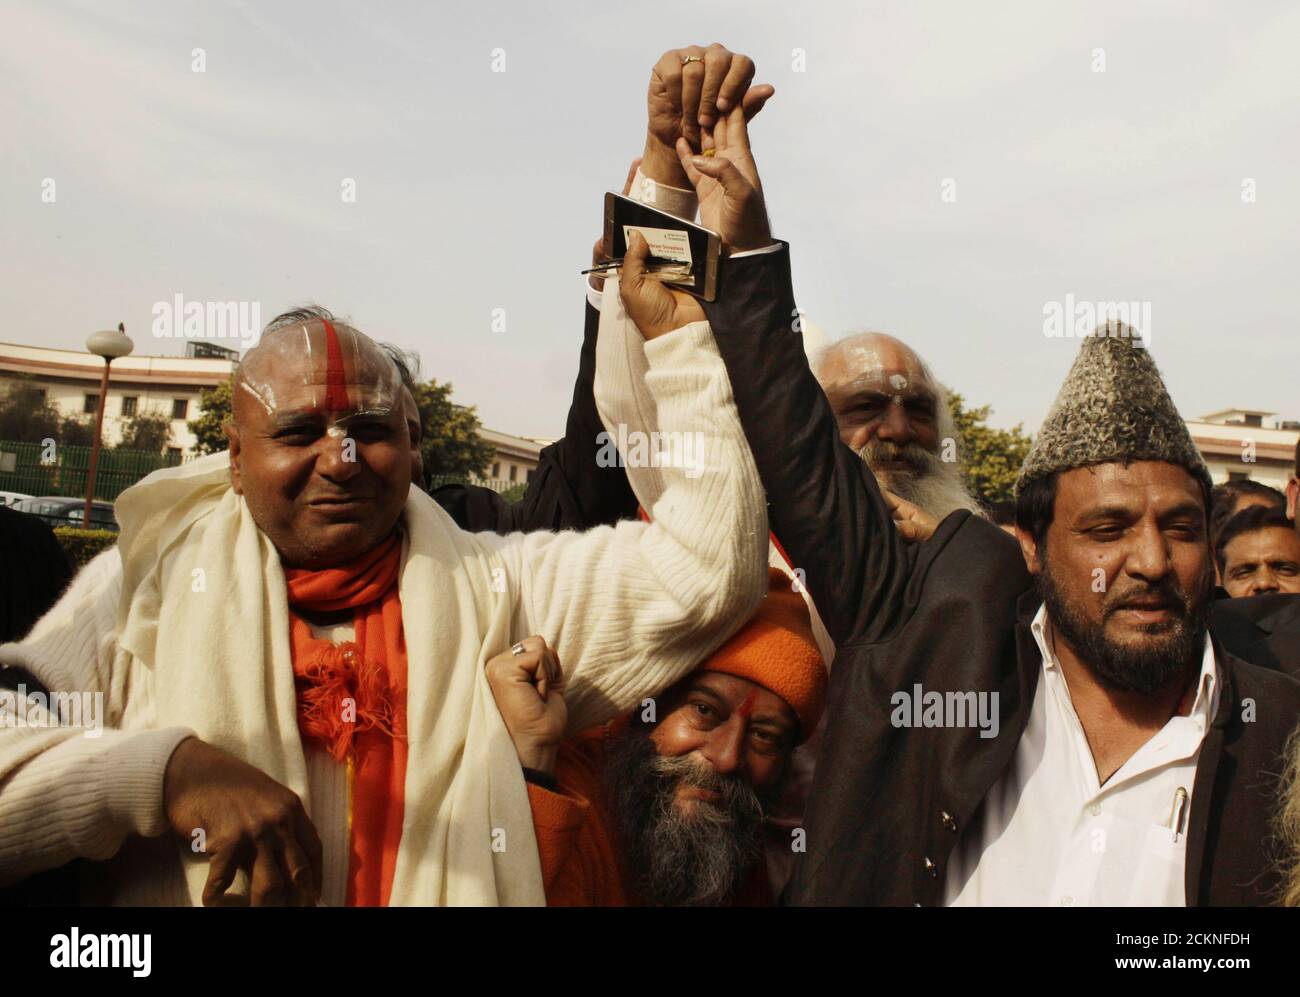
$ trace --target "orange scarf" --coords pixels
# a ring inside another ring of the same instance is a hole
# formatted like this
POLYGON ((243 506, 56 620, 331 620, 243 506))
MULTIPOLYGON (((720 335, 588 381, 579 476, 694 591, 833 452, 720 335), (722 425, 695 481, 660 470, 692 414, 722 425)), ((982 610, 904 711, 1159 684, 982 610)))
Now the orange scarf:
POLYGON ((291 614, 291 647, 299 707, 299 727, 304 739, 314 740, 349 767, 350 852, 347 906, 384 906, 388 903, 401 836, 407 751, 405 736, 407 661, 397 580, 401 556, 401 535, 395 532, 387 541, 350 562, 322 570, 285 568, 291 614), (334 611, 353 608, 354 641, 336 645, 313 636, 309 624, 294 611, 334 611))

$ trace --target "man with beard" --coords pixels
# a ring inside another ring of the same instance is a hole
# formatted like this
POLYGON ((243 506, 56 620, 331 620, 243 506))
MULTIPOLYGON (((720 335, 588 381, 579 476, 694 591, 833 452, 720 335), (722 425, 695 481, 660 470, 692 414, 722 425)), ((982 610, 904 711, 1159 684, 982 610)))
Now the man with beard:
POLYGON ((656 701, 649 700, 617 721, 562 741, 567 713, 559 661, 540 640, 532 639, 487 663, 489 682, 528 781, 548 904, 553 906, 696 905, 764 905, 773 900, 760 847, 764 821, 781 794, 792 749, 816 727, 824 699, 825 670, 812 636, 807 608, 780 571, 771 570, 769 594, 754 618, 715 654, 656 701))
POLYGON ((945 389, 932 375, 927 365, 906 343, 881 332, 863 332, 834 343, 814 356, 811 367, 829 401, 842 441, 869 465, 881 487, 929 514, 937 522, 959 508, 978 512, 978 505, 962 483, 957 455, 957 431, 945 389))
MULTIPOLYGON (((1016 499, 1019 546, 995 525, 959 509, 919 545, 902 540, 874 475, 841 438, 832 412, 789 327, 795 307, 787 245, 723 261, 716 301, 703 306, 735 391, 738 409, 769 498, 770 524, 805 581, 838 651, 829 687, 827 723, 806 818, 807 843, 788 894, 798 904, 1258 904, 1273 899, 1279 879, 1267 842, 1282 749, 1300 708, 1300 683, 1235 659, 1207 637, 1204 616, 1213 578, 1207 530, 1210 477, 1149 356, 1131 329, 1111 323, 1086 340, 1024 467, 1016 499)), ((730 116, 707 159, 679 146, 684 168, 702 198, 722 193, 723 245, 753 248, 767 230, 764 201, 743 118, 730 116)), ((674 292, 644 277, 644 249, 630 247, 618 291, 633 321, 666 307, 674 292)))

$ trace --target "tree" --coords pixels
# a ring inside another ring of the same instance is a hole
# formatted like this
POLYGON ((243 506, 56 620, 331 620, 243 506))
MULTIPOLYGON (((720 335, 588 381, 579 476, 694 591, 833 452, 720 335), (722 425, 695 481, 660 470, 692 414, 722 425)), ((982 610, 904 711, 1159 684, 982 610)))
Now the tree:
POLYGON ((1032 438, 1023 432, 1020 423, 1008 431, 987 426, 986 421, 993 409, 988 405, 967 409, 961 395, 949 389, 949 402, 962 444, 963 478, 968 489, 985 507, 1014 499, 1014 484, 1032 443, 1032 438))
POLYGON ((39 443, 46 439, 60 440, 62 416, 58 408, 45 397, 45 392, 35 384, 22 380, 16 380, 10 383, 9 389, 0 400, 0 441, 39 443))
POLYGON ((224 451, 229 447, 224 427, 232 415, 233 379, 228 379, 215 387, 201 392, 200 401, 200 416, 187 422, 188 428, 195 437, 194 454, 199 456, 224 451))
POLYGON ((416 386, 414 395, 422 420, 422 456, 426 477, 436 475, 481 476, 493 456, 494 448, 479 436, 480 425, 474 407, 458 405, 451 400, 452 387, 450 383, 441 384, 432 379, 416 386))
POLYGON ((160 454, 165 451, 170 440, 170 419, 165 413, 157 411, 142 411, 128 417, 120 440, 114 449, 140 451, 160 454))
POLYGON ((84 446, 88 447, 93 444, 94 430, 94 423, 93 419, 70 415, 64 417, 60 428, 61 432, 60 440, 64 446, 84 446))

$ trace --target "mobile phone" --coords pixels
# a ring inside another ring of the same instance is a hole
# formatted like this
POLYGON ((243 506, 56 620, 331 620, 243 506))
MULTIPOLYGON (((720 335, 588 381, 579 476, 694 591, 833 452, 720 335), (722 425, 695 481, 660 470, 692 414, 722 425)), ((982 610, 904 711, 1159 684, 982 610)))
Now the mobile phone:
MULTIPOLYGON (((626 253, 626 226, 672 234, 679 241, 681 232, 685 234, 685 245, 689 247, 689 280, 682 282, 674 281, 669 285, 707 301, 715 301, 719 260, 721 253, 721 239, 717 233, 616 193, 609 192, 605 195, 604 228, 604 249, 611 259, 621 259, 626 253)), ((652 252, 662 256, 666 254, 652 244, 652 252)))

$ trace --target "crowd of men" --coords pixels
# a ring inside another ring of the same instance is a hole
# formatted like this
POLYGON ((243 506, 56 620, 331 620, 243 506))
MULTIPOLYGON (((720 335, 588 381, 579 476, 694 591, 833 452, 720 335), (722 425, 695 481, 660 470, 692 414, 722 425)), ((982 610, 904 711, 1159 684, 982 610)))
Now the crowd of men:
POLYGON ((725 248, 715 300, 704 301, 659 279, 646 240, 632 232, 615 276, 589 278, 578 376, 564 437, 547 448, 520 503, 468 484, 425 491, 410 360, 318 306, 279 315, 237 369, 228 451, 150 475, 118 500, 121 539, 71 578, 48 543, 6 541, 6 574, 57 581, 9 591, 0 657, 0 880, 11 902, 194 904, 909 905, 1300 905, 1300 453, 1285 495, 1252 481, 1215 486, 1139 335, 1113 320, 1085 339, 1025 462, 1001 527, 962 485, 959 438, 944 388, 917 352, 895 336, 869 331, 817 348, 792 333, 791 246, 772 237, 748 129, 774 89, 753 84, 754 62, 717 44, 667 51, 651 71, 646 145, 624 194, 718 233, 725 248), (631 432, 699 434, 698 461, 598 460, 602 440, 631 432), (72 704, 96 702, 94 730, 72 704))

